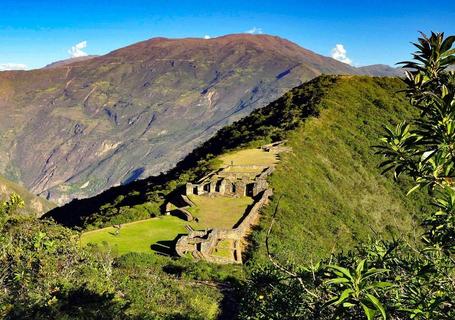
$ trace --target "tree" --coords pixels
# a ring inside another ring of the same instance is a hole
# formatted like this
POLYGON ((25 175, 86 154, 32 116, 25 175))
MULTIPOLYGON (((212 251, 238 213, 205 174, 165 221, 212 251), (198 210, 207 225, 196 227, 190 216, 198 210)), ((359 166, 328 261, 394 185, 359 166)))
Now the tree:
POLYGON ((426 217, 424 224, 428 229, 425 235, 426 241, 442 246, 446 250, 453 250, 455 246, 455 111, 454 90, 455 80, 454 73, 446 71, 447 67, 455 63, 455 50, 452 46, 455 40, 455 35, 445 38, 443 33, 432 33, 429 38, 423 34, 414 45, 419 49, 414 55, 414 61, 407 61, 400 63, 407 69, 405 81, 407 85, 405 92, 413 106, 420 110, 420 117, 411 123, 403 122, 399 124, 393 129, 386 127, 386 135, 382 140, 383 144, 377 147, 385 159, 381 164, 385 172, 392 171, 396 180, 402 174, 407 174, 414 179, 415 185, 408 193, 414 192, 418 189, 427 188, 433 199, 436 210, 426 217))

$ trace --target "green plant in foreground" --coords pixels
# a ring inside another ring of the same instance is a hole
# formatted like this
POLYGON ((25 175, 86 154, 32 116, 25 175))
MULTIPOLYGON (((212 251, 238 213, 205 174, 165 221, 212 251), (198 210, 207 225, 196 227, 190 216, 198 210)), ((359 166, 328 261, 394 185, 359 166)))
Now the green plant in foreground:
POLYGON ((368 319, 373 319, 378 311, 385 320, 386 318, 386 312, 376 293, 377 289, 390 287, 394 285, 390 282, 378 281, 371 282, 368 278, 373 278, 382 273, 389 272, 388 269, 367 268, 366 263, 366 259, 362 259, 354 270, 350 270, 346 268, 335 265, 330 265, 326 268, 332 273, 333 277, 325 282, 329 285, 335 285, 335 297, 328 301, 327 305, 333 305, 347 309, 351 309, 357 306, 361 306, 368 319))
POLYGON ((385 159, 381 164, 385 172, 392 171, 396 179, 402 174, 406 174, 414 179, 415 185, 408 193, 414 192, 418 189, 427 188, 433 198, 433 202, 437 209, 426 217, 424 225, 427 229, 425 236, 427 242, 440 245, 447 250, 452 250, 455 246, 455 211, 453 206, 455 187, 455 105, 454 94, 455 78, 453 72, 446 72, 447 67, 455 63, 455 48, 451 48, 455 40, 455 35, 445 38, 443 33, 432 33, 430 37, 423 35, 415 45, 419 49, 414 55, 415 61, 402 61, 403 67, 407 68, 405 81, 407 85, 405 92, 413 106, 420 110, 421 116, 411 123, 403 122, 397 125, 395 129, 386 128, 386 136, 380 140, 384 143, 378 147, 378 154, 384 155, 385 159))

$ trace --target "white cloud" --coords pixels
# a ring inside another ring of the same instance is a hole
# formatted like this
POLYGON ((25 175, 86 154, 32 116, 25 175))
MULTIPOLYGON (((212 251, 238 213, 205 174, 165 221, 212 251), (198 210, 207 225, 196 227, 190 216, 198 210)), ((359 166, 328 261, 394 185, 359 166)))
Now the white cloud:
POLYGON ((81 49, 85 49, 87 46, 87 41, 83 41, 79 43, 71 47, 72 48, 68 50, 68 52, 72 58, 87 56, 88 54, 81 49))
POLYGON ((205 34, 204 39, 211 39, 211 36, 210 35, 206 35, 205 34))
POLYGON ((15 63, 2 63, 4 64, 0 64, 0 71, 17 70, 25 70, 27 69, 27 65, 23 64, 15 63))
POLYGON ((245 33, 254 34, 261 34, 263 33, 262 28, 252 27, 254 28, 248 29, 250 30, 245 31, 245 33))
POLYGON ((336 45, 331 51, 331 57, 339 61, 350 65, 352 64, 352 60, 351 59, 347 57, 347 52, 343 45, 341 44, 336 44, 336 45))

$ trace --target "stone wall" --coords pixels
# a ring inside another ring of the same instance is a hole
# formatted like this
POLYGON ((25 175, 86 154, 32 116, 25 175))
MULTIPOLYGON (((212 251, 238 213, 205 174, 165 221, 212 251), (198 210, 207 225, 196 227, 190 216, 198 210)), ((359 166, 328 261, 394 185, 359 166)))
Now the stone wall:
POLYGON ((267 189, 262 192, 259 198, 234 229, 212 229, 205 231, 192 231, 187 235, 180 238, 176 244, 176 252, 181 256, 190 253, 195 257, 194 251, 199 251, 204 259, 210 262, 225 264, 230 263, 242 263, 242 255, 240 242, 249 234, 252 225, 256 224, 259 219, 260 209, 267 203, 269 198, 273 193, 271 189, 267 189), (223 240, 233 240, 236 245, 232 254, 232 258, 221 257, 212 255, 218 243, 223 240))
MULTIPOLYGON (((212 173, 199 180, 198 183, 187 183, 186 188, 186 194, 208 194, 217 194, 221 196, 245 196, 247 193, 256 199, 253 205, 238 222, 233 229, 213 229, 202 231, 190 231, 188 235, 183 236, 176 242, 176 252, 181 256, 190 254, 196 259, 202 259, 210 262, 223 264, 232 263, 242 263, 242 242, 251 231, 251 227, 258 223, 261 208, 266 205, 273 193, 268 184, 267 179, 270 174, 274 171, 274 166, 269 167, 256 165, 249 165, 241 166, 231 165, 212 173), (224 240, 230 240, 234 244, 231 257, 223 257, 214 255, 218 244, 224 240), (242 167, 250 169, 263 169, 260 174, 254 174, 254 179, 248 169, 244 172, 239 171, 242 167), (237 170, 229 173, 229 169, 237 170)), ((265 151, 277 153, 292 150, 284 145, 285 141, 280 141, 261 147, 265 151)))

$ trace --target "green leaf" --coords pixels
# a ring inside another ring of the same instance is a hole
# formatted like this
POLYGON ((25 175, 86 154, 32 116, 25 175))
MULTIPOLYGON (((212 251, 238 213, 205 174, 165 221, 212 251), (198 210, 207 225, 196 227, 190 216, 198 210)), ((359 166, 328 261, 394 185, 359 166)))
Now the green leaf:
POLYGON ((329 265, 328 268, 336 270, 340 272, 350 279, 353 280, 353 278, 349 270, 345 268, 339 266, 333 265, 329 265))
POLYGON ((443 52, 447 52, 452 46, 455 40, 455 36, 450 36, 446 38, 441 45, 441 51, 443 52))
POLYGON ((335 303, 335 305, 339 305, 340 304, 350 296, 350 294, 354 292, 354 290, 350 289, 345 289, 341 294, 339 298, 335 303))
POLYGON ((335 279, 331 279, 327 281, 326 280, 326 284, 334 284, 345 283, 350 282, 350 280, 346 278, 333 278, 335 279))
POLYGON ((441 88, 441 97, 444 98, 448 93, 448 88, 443 84, 441 88))
POLYGON ((349 302, 345 302, 341 305, 346 308, 350 308, 355 307, 355 304, 349 302))
POLYGON ((373 320, 376 312, 374 309, 371 309, 364 304, 362 302, 361 305, 368 320, 373 320))
POLYGON ((370 294, 366 294, 367 297, 380 312, 384 320, 388 317, 386 317, 386 313, 384 308, 378 299, 374 296, 370 294))
POLYGON ((453 49, 449 50, 445 52, 442 54, 441 53, 441 57, 444 57, 442 58, 455 54, 455 48, 453 49))
POLYGON ((389 282, 378 282, 374 283, 366 287, 366 290, 373 288, 383 288, 390 287, 394 286, 394 284, 389 282))
POLYGON ((366 259, 364 259, 360 261, 356 269, 356 273, 359 275, 363 272, 365 263, 366 261, 366 259))
POLYGON ((407 195, 407 196, 411 194, 415 191, 420 188, 420 185, 417 185, 415 186, 408 191, 406 195, 407 195))

